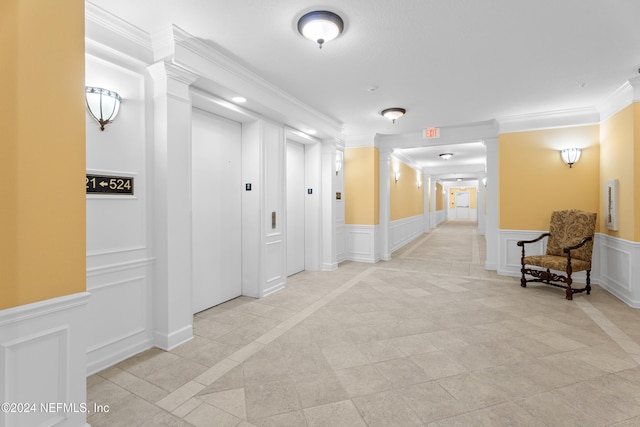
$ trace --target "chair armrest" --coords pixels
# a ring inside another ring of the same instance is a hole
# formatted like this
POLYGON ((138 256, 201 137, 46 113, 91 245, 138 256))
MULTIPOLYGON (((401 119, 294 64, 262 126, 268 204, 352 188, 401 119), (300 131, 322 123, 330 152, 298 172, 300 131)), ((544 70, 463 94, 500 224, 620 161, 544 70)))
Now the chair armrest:
POLYGON ((517 246, 521 246, 524 247, 524 244, 533 243, 537 242, 538 241, 545 237, 549 236, 551 234, 547 232, 540 235, 540 236, 535 239, 531 240, 522 240, 517 242, 517 246))
POLYGON ((588 237, 584 238, 577 244, 573 246, 563 248, 563 252, 565 253, 569 253, 572 250, 577 249, 585 245, 587 242, 592 240, 592 237, 588 237))

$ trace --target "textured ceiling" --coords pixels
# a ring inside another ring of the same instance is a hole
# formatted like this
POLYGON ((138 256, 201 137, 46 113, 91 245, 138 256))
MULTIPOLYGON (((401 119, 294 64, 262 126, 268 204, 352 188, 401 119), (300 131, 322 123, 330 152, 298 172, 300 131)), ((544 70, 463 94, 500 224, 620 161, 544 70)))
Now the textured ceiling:
MULTIPOLYGON (((532 113, 595 107, 629 79, 637 75, 640 64, 640 0, 326 0, 321 3, 297 0, 91 0, 96 4, 151 34, 164 30, 173 23, 191 34, 207 41, 238 62, 305 103, 343 123, 347 145, 350 138, 367 138, 377 134, 411 134, 432 126, 451 126, 532 113), (303 14, 314 9, 328 9, 341 15, 345 21, 345 32, 321 50, 297 33, 296 21, 303 14), (393 125, 378 114, 387 107, 405 107, 408 113, 393 125)), ((430 161, 417 150, 411 154, 418 163, 430 161)))

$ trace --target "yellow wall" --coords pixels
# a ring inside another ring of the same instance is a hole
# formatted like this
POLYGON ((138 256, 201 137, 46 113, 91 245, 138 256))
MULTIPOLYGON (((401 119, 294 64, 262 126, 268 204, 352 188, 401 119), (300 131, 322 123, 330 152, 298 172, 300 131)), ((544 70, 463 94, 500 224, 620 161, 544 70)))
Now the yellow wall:
POLYGON ((640 104, 636 103, 629 106, 603 122, 600 127, 600 136, 601 140, 600 153, 601 158, 599 192, 600 196, 600 213, 599 218, 600 230, 604 233, 624 239, 638 241, 640 230, 636 222, 638 198, 636 193, 638 186, 637 177, 634 176, 634 165, 639 164, 640 159, 635 158, 639 155, 635 152, 640 151, 640 143, 637 135, 634 141, 634 121, 640 123, 637 111, 640 104), (613 179, 618 179, 618 231, 607 230, 604 226, 604 182, 613 179))
POLYGON ((345 213, 345 224, 375 225, 379 224, 379 153, 376 147, 362 147, 358 148, 345 148, 344 163, 345 213))
POLYGON ((466 192, 470 193, 469 200, 470 209, 477 209, 477 189, 470 187, 464 187, 459 188, 455 187, 449 188, 450 200, 450 208, 456 208, 455 194, 458 192, 466 192))
POLYGON ((1 233, 0 238, 0 310, 85 290, 85 187, 84 36, 84 0, 3 0, 0 12, 2 23, 0 28, 3 56, 0 67, 0 112, 3 118, 0 158, 0 178, 3 201, 0 210, 1 233))
POLYGON ((599 213, 600 175, 599 125, 583 126, 503 134, 499 136, 499 183, 500 205, 499 209, 500 229, 531 230, 548 230, 551 211, 574 208, 599 213), (571 169, 562 162, 559 151, 563 148, 583 147, 581 159, 571 169))
POLYGON ((422 187, 418 188, 418 178, 422 179, 419 173, 409 166, 393 158, 390 167, 390 220, 392 221, 424 214, 424 190, 422 187), (400 172, 400 178, 396 183, 394 173, 397 168, 400 172))
POLYGON ((444 210, 445 206, 444 200, 445 202, 445 200, 443 192, 443 188, 441 184, 436 182, 435 189, 436 207, 436 211, 444 210))

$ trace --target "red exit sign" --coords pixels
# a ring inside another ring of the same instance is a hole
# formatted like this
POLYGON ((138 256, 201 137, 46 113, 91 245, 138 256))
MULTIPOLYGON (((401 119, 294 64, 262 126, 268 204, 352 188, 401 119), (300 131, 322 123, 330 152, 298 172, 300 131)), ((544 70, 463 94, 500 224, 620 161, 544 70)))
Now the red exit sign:
POLYGON ((439 138, 440 134, 440 129, 436 127, 431 127, 433 128, 428 128, 423 130, 423 139, 428 139, 439 138))

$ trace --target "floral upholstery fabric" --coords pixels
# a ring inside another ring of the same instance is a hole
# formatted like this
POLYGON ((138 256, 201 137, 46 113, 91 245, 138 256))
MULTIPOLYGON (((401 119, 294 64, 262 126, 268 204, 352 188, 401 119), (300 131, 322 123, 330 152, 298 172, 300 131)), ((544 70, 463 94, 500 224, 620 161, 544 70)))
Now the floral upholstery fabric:
MULTIPOLYGON (((533 265, 553 270, 566 271, 567 261, 566 256, 544 255, 539 255, 535 256, 528 256, 524 258, 524 264, 533 265)), ((571 263, 573 272, 591 270, 591 262, 572 258, 571 263)))
MULTIPOLYGON (((549 231, 550 235, 548 241, 546 254, 561 257, 566 265, 566 256, 563 252, 563 248, 573 246, 579 243, 585 237, 593 237, 595 232, 596 220, 597 214, 573 209, 569 210, 559 211, 552 212, 549 231)), ((590 269, 593 247, 593 239, 580 248, 571 251, 572 266, 574 271, 581 271, 577 268, 579 260, 585 261, 589 264, 589 268, 583 268, 583 270, 590 269)), ((530 264, 543 266, 543 265, 535 263, 530 264)), ((559 270, 565 270, 564 266, 559 270)))

